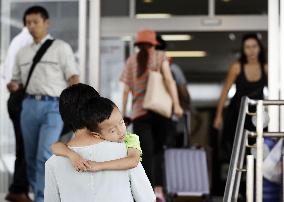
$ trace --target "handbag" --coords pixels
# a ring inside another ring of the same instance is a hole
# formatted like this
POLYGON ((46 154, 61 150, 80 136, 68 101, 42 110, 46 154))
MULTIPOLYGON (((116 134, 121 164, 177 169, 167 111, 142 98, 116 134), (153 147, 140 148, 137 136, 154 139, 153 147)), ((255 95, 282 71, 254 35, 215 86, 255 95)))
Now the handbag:
POLYGON ((270 181, 279 184, 281 184, 282 180, 281 175, 282 177, 282 162, 281 157, 282 159, 283 142, 283 138, 282 137, 272 149, 268 155, 264 160, 263 165, 263 176, 270 181))
POLYGON ((27 88, 33 72, 37 63, 41 60, 42 57, 50 46, 51 46, 54 40, 55 39, 48 39, 43 43, 37 52, 33 59, 33 62, 29 71, 28 77, 26 83, 23 88, 21 88, 15 92, 12 92, 8 100, 8 109, 11 115, 12 113, 13 115, 14 116, 19 116, 21 112, 22 107, 22 103, 25 97, 27 88))
POLYGON ((143 103, 143 108, 157 113, 163 116, 168 118, 171 117, 172 113, 172 103, 173 105, 172 99, 167 89, 162 75, 160 71, 155 71, 151 70, 150 69, 146 88, 146 92, 143 103))

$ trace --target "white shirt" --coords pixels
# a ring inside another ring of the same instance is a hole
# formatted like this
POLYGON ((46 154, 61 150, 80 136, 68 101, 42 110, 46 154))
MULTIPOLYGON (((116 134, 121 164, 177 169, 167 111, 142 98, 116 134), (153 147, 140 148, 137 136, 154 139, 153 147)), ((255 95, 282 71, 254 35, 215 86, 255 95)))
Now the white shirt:
POLYGON ((156 197, 149 180, 141 163, 139 163, 136 167, 130 170, 129 169, 130 175, 131 191, 136 202, 156 202, 156 197))
MULTIPOLYGON (((27 88, 27 93, 34 95, 46 95, 58 97, 61 93, 68 85, 67 81, 71 76, 75 75, 79 75, 79 71, 75 62, 75 58, 72 50, 69 44, 61 40, 56 39, 43 56, 40 62, 36 66, 31 77, 29 84, 27 88)), ((32 64, 33 58, 40 47, 46 40, 53 38, 48 34, 41 42, 37 44, 34 42, 31 44, 26 46, 19 51, 16 57, 15 66, 14 66, 12 79, 22 84, 26 83, 29 71, 32 64)))
POLYGON ((3 67, 3 69, 2 78, 7 81, 10 81, 12 77, 12 71, 15 63, 15 59, 17 54, 20 49, 24 47, 33 42, 33 39, 28 30, 25 26, 20 33, 13 38, 9 46, 3 67))
MULTIPOLYGON (((80 173, 74 170, 68 158, 53 156, 46 162, 45 169, 45 182, 44 201, 47 202, 122 202, 133 202, 133 196, 136 202, 155 202, 155 196, 149 181, 141 164, 139 164, 135 169, 120 171, 111 171, 89 172, 80 173)), ((126 157, 127 153, 126 147, 124 143, 104 142, 93 145, 84 147, 73 147, 72 149, 86 159, 99 162, 117 159, 126 157)))

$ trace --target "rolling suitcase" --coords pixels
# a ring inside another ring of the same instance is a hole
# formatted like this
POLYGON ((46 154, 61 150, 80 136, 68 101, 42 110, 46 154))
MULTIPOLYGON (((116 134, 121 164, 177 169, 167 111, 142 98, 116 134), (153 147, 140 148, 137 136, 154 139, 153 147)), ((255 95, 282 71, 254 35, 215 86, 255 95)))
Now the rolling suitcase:
POLYGON ((188 146, 188 134, 186 131, 184 141, 185 148, 170 148, 165 150, 164 158, 165 160, 165 175, 167 195, 170 200, 173 201, 179 198, 188 197, 198 198, 203 199, 208 199, 210 194, 209 189, 209 179, 206 152, 204 149, 193 149, 188 146))

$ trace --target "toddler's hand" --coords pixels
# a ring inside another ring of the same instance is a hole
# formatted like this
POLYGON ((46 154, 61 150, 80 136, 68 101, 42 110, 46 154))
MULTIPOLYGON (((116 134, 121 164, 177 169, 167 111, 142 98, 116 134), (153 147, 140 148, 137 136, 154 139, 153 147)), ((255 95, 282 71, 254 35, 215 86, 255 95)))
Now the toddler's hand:
POLYGON ((71 154, 69 158, 70 158, 72 164, 76 171, 80 172, 81 171, 87 171, 88 167, 89 167, 88 162, 88 161, 83 158, 78 154, 74 152, 74 153, 71 154))
POLYGON ((88 161, 87 164, 88 162, 88 166, 87 171, 92 171, 93 172, 100 171, 101 170, 99 165, 100 163, 93 161, 88 161))

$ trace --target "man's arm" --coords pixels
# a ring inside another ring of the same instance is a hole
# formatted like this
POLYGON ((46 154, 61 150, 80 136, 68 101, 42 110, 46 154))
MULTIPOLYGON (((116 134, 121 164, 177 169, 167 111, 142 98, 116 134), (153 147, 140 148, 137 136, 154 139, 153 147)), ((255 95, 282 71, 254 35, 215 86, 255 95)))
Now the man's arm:
POLYGON ((8 87, 9 92, 14 92, 18 90, 23 87, 20 81, 21 81, 21 72, 19 66, 19 53, 18 53, 15 58, 15 61, 14 66, 12 72, 12 79, 7 85, 7 89, 8 87))
POLYGON ((75 60, 75 57, 72 49, 70 45, 64 42, 61 47, 59 54, 60 54, 60 64, 62 68, 65 75, 65 77, 69 85, 73 85, 79 83, 79 70, 75 60))
POLYGON ((19 85, 16 81, 13 80, 11 81, 7 84, 7 88, 9 91, 10 92, 14 92, 23 87, 21 86, 23 85, 19 85))
POLYGON ((68 83, 70 86, 76 84, 80 82, 79 77, 78 75, 74 75, 72 76, 68 79, 68 83))

